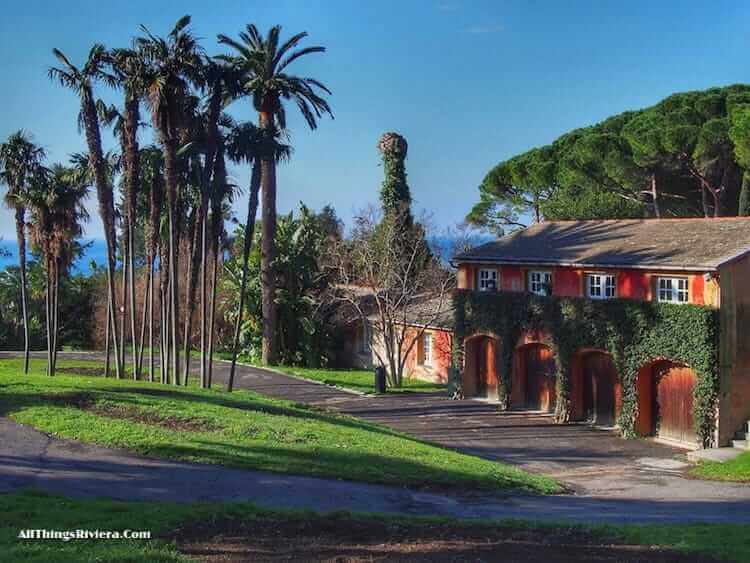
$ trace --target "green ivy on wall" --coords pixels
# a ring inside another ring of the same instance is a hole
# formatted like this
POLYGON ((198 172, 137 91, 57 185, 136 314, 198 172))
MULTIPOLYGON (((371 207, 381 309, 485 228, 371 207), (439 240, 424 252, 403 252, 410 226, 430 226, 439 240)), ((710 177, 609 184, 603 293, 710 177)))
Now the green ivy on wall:
POLYGON ((507 406, 510 389, 514 350, 523 333, 538 331, 545 335, 545 342, 553 350, 557 369, 556 378, 557 401, 555 417, 558 422, 568 422, 571 413, 570 386, 571 363, 575 353, 582 348, 593 348, 607 351, 612 357, 622 384, 622 406, 618 421, 624 436, 634 437, 637 412, 636 380, 639 369, 652 361, 662 359, 682 363, 693 369, 697 377, 694 393, 693 410, 696 432, 704 446, 711 443, 719 381, 718 360, 719 315, 717 310, 702 306, 681 305, 620 299, 598 301, 580 298, 541 297, 532 294, 513 292, 486 293, 458 289, 454 295, 455 327, 452 387, 460 386, 460 374, 463 363, 464 339, 478 333, 494 334, 500 341, 500 401, 507 406))

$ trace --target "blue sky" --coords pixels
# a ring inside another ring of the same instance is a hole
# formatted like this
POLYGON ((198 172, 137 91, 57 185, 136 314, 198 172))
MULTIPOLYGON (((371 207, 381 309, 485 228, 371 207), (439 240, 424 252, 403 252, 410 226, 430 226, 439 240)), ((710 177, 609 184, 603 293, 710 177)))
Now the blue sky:
MULTIPOLYGON (((316 208, 331 202, 346 221, 365 204, 375 202, 382 176, 375 142, 384 131, 396 130, 409 141, 408 175, 416 207, 428 210, 439 227, 457 224, 477 199, 477 187, 486 172, 498 162, 532 146, 548 143, 570 128, 588 125, 612 114, 649 105, 673 92, 750 81, 748 61, 750 4, 742 2, 645 2, 584 1, 568 2, 425 0, 376 1, 290 0, 221 2, 160 2, 133 0, 126 2, 25 0, 4 5, 0 29, 0 66, 4 83, 0 91, 0 139, 23 127, 48 150, 51 160, 66 160, 69 153, 84 150, 84 139, 76 130, 77 99, 47 79, 46 70, 54 61, 50 50, 56 46, 78 63, 95 41, 111 46, 127 45, 141 23, 163 35, 182 14, 192 14, 194 30, 210 54, 222 52, 215 39, 217 33, 235 34, 249 21, 264 29, 279 22, 288 34, 306 29, 311 43, 327 46, 327 54, 307 57, 295 70, 319 78, 331 88, 335 121, 324 120, 317 131, 310 132, 295 113, 290 123, 295 153, 292 162, 279 170, 279 211, 289 211, 301 200, 316 208)), ((0 211, 0 237, 14 239, 11 214, 0 211)), ((102 233, 93 199, 87 236, 98 237, 102 233)), ((231 108, 238 119, 252 117, 248 103, 231 108)), ((236 181, 245 187, 249 171, 239 168, 233 171, 236 181)), ((107 148, 117 148, 111 137, 104 137, 107 148)), ((238 201, 237 210, 244 209, 245 199, 238 201)), ((116 97, 102 91, 102 96, 115 101, 116 97)))

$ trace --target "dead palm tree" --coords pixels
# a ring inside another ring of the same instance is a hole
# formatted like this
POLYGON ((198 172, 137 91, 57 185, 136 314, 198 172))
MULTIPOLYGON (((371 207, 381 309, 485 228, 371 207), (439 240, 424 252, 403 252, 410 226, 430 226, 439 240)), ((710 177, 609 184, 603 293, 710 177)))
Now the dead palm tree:
POLYGON ((19 264, 22 317, 24 336, 24 373, 28 373, 29 359, 29 337, 27 295, 26 250, 25 223, 26 209, 23 203, 23 194, 27 189, 30 181, 45 158, 45 153, 43 149, 36 146, 25 132, 19 130, 10 136, 5 143, 0 144, 0 182, 8 187, 5 200, 6 205, 14 210, 19 264))
MULTIPOLYGON (((104 46, 97 44, 92 47, 84 65, 79 68, 73 65, 59 49, 53 49, 54 56, 61 62, 61 67, 53 67, 48 70, 50 78, 59 82, 62 86, 70 89, 78 94, 81 106, 78 123, 84 127, 88 150, 89 164, 96 188, 99 205, 99 212, 104 228, 107 247, 107 268, 108 298, 112 304, 116 303, 114 279, 116 256, 115 217, 112 183, 107 181, 100 129, 93 90, 93 83, 99 79, 111 84, 115 83, 114 78, 103 72, 102 67, 106 54, 104 46)), ((113 306, 110 317, 110 330, 114 345, 115 358, 119 358, 117 326, 113 306)), ((116 374, 118 378, 122 377, 122 366, 118 360, 116 364, 116 374)))
POLYGON ((245 163, 252 164, 247 216, 244 229, 244 240, 242 262, 242 272, 238 308, 235 323, 232 347, 232 357, 229 377, 227 383, 227 391, 232 392, 239 345, 240 332, 244 310, 245 296, 247 289, 249 257, 254 236, 255 221, 257 213, 259 192, 261 187, 261 168, 263 159, 270 155, 274 162, 288 159, 291 154, 291 147, 278 141, 279 133, 274 129, 260 129, 253 124, 248 122, 232 128, 227 140, 227 153, 231 160, 237 163, 245 163))
MULTIPOLYGON (((249 24, 244 32, 240 32, 238 41, 223 35, 218 36, 219 42, 231 46, 236 52, 234 56, 225 56, 220 58, 233 64, 242 74, 242 86, 244 93, 252 98, 253 105, 259 116, 259 127, 270 133, 286 127, 286 114, 283 101, 291 101, 297 106, 311 129, 315 129, 319 118, 324 114, 332 115, 329 105, 319 92, 330 94, 329 90, 318 80, 286 74, 287 67, 296 60, 308 54, 324 52, 326 48, 317 46, 294 49, 308 34, 299 32, 280 45, 281 26, 273 26, 264 39, 254 24, 249 24)), ((276 161, 270 153, 261 159, 262 209, 262 240, 261 259, 263 334, 262 357, 265 364, 275 364, 277 351, 276 340, 277 313, 275 299, 276 278, 274 269, 276 220, 276 161)))
POLYGON ((190 93, 192 80, 198 75, 201 61, 199 47, 195 38, 186 28, 190 23, 190 16, 183 16, 165 38, 154 36, 146 27, 140 27, 145 36, 136 39, 136 47, 148 66, 148 79, 145 85, 145 98, 152 115, 152 119, 163 153, 167 208, 169 228, 169 295, 171 342, 171 356, 175 384, 179 379, 178 321, 179 317, 178 288, 178 239, 177 221, 179 178, 180 174, 178 156, 182 131, 185 124, 185 102, 190 93))
POLYGON ((56 164, 49 170, 40 170, 34 175, 29 188, 20 198, 25 206, 29 209, 32 219, 29 223, 31 246, 40 253, 45 264, 46 278, 46 316, 48 351, 48 375, 55 376, 58 343, 59 289, 61 275, 67 271, 74 257, 75 241, 82 233, 81 223, 88 218, 83 202, 88 193, 88 185, 83 176, 72 169, 56 164))

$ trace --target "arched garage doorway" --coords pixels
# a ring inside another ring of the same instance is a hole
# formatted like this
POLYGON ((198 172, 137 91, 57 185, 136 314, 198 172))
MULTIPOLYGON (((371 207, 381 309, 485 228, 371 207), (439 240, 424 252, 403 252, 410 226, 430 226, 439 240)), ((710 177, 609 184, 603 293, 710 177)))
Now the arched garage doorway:
POLYGON ((695 445, 697 441, 693 417, 693 400, 696 375, 693 370, 682 364, 664 360, 655 362, 643 367, 639 372, 637 380, 638 406, 639 412, 636 426, 638 433, 689 445, 695 445))
POLYGON ((573 418, 577 420, 586 420, 594 424, 605 426, 614 426, 621 408, 622 394, 621 383, 611 355, 603 351, 597 350, 586 350, 578 353, 574 359, 571 382, 573 403, 573 418))
POLYGON ((498 399, 498 392, 499 378, 497 364, 499 356, 499 344, 496 338, 486 335, 477 335, 465 340, 465 360, 463 378, 463 392, 466 397, 485 397, 493 399, 498 399))
POLYGON ((556 372, 556 366, 552 350, 546 345, 539 343, 530 343, 516 349, 514 359, 511 393, 511 407, 545 411, 550 412, 554 411, 556 394, 555 390, 556 372))

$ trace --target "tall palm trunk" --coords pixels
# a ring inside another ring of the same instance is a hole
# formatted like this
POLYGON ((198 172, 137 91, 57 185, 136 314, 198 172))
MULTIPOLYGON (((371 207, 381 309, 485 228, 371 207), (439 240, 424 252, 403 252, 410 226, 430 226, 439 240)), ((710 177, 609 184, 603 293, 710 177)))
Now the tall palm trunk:
POLYGON ((161 377, 162 383, 169 383, 169 377, 170 347, 169 328, 170 324, 169 313, 169 301, 170 297, 169 278, 169 247, 160 242, 160 301, 161 317, 160 321, 161 335, 161 377))
POLYGON ((195 309, 195 294, 197 283, 200 253, 199 255, 199 242, 198 238, 200 231, 200 225, 202 212, 200 208, 195 210, 193 220, 189 223, 190 225, 188 257, 187 286, 185 302, 185 314, 183 347, 184 355, 183 385, 187 386, 189 375, 191 347, 192 325, 192 320, 195 309))
MULTIPOLYGON (((87 86, 82 93, 82 111, 89 158, 89 165, 93 173, 99 205, 99 212, 103 223, 107 248, 107 278, 109 299, 113 306, 113 314, 111 318, 111 327, 115 357, 119 357, 118 351, 118 334, 115 319, 115 272, 116 250, 114 219, 114 209, 112 187, 106 177, 104 163, 98 117, 94 103, 93 93, 87 86)), ((116 368, 117 378, 121 377, 121 367, 117 363, 116 368)))
POLYGON ((149 289, 153 272, 153 267, 150 266, 151 262, 150 258, 147 258, 146 282, 144 286, 143 298, 142 303, 143 303, 140 330, 140 334, 138 342, 138 353, 136 357, 137 365, 136 374, 139 376, 142 372, 142 368, 145 342, 145 338, 148 316, 148 307, 149 289))
POLYGON ((153 259, 150 262, 150 270, 148 300, 149 318, 148 323, 149 329, 149 381, 154 382, 154 337, 153 333, 154 313, 154 264, 153 259))
POLYGON ((213 243, 211 282, 211 294, 209 308, 208 333, 207 354, 207 365, 206 386, 211 389, 213 370, 213 360, 215 329, 215 318, 217 291, 218 249, 218 235, 213 243))
POLYGON ((258 205, 258 198, 260 187, 260 180, 261 174, 260 167, 257 162, 254 162, 252 172, 247 218, 244 231, 243 262, 241 283, 238 308, 234 330, 230 373, 227 384, 227 391, 232 392, 239 344, 239 338, 244 310, 245 296, 247 289, 248 268, 249 256, 254 235, 255 221, 258 205))
POLYGON ((207 334, 207 288, 208 214, 210 199, 210 187, 213 180, 217 190, 223 191, 216 180, 218 168, 219 175, 218 182, 225 182, 225 173, 223 160, 219 164, 218 159, 224 156, 217 157, 219 138, 218 122, 221 111, 222 99, 224 92, 221 80, 214 84, 207 114, 206 143, 206 154, 202 177, 201 192, 201 329, 201 366, 200 371, 201 385, 204 389, 207 385, 206 358, 207 334))
POLYGON ((107 310, 105 322, 105 377, 109 377, 110 371, 110 355, 111 351, 110 342, 110 331, 112 312, 112 303, 108 298, 107 305, 107 310))
POLYGON ((136 342, 136 301, 135 288, 134 239, 136 204, 137 193, 140 182, 140 159, 137 134, 140 118, 140 98, 128 87, 125 96, 123 127, 125 170, 126 202, 126 217, 129 269, 130 328, 132 345, 133 376, 136 380, 139 374, 138 361, 138 352, 136 342))
MULTIPOLYGON (((200 384, 202 388, 207 388, 206 357, 207 335, 206 336, 207 325, 207 309, 208 305, 207 284, 207 246, 208 214, 205 204, 204 207, 205 211, 201 225, 201 254, 200 263, 201 271, 200 275, 201 291, 200 330, 200 384)), ((205 201, 207 206, 208 200, 205 201)))
MULTIPOLYGON (((265 365, 272 365, 276 363, 276 343, 277 309, 275 301, 276 287, 275 262, 276 254, 275 236, 276 232, 276 169, 275 156, 270 153, 262 155, 261 163, 262 207, 261 275, 262 289, 262 297, 261 301, 263 321, 262 342, 262 360, 265 365)), ((274 127, 274 121, 273 114, 269 112, 259 112, 259 124, 271 137, 274 127)))
POLYGON ((25 234, 25 207, 17 205, 15 209, 15 219, 19 261, 19 266, 21 286, 21 297, 22 317, 24 336, 24 373, 28 373, 30 352, 29 332, 28 321, 26 261, 25 234))
POLYGON ((128 295, 127 291, 128 287, 128 280, 129 262, 128 258, 129 248, 127 233, 123 233, 121 241, 122 253, 122 285, 121 289, 120 318, 120 357, 117 358, 124 376, 125 341, 126 331, 126 319, 128 295))
POLYGON ((168 239, 169 267, 169 319, 171 359, 174 383, 179 384, 180 364, 178 342, 179 328, 178 323, 179 315, 177 255, 177 197, 178 180, 176 147, 177 141, 172 138, 166 138, 164 142, 164 166, 167 194, 169 235, 168 239))
POLYGON ((54 375, 52 368, 52 334, 51 311, 52 299, 51 276, 50 259, 46 257, 46 283, 45 312, 47 339, 47 375, 50 376, 54 375))
POLYGON ((54 265, 53 286, 52 325, 52 375, 54 375, 56 370, 57 351, 58 343, 58 330, 59 308, 59 294, 60 272, 60 259, 55 259, 54 265))

